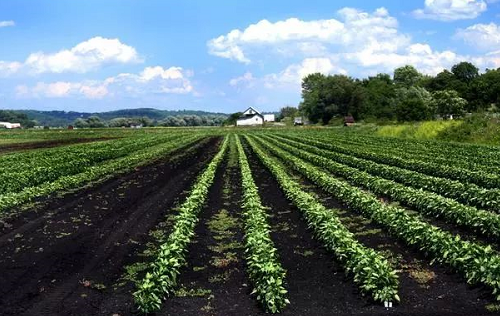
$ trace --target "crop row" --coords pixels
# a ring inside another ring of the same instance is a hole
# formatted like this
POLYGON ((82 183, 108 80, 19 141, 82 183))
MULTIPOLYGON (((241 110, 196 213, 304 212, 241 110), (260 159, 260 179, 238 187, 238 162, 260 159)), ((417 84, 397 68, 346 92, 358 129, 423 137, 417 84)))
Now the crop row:
POLYGON ((420 220, 418 216, 398 207, 391 206, 381 203, 375 196, 349 184, 333 177, 320 169, 285 151, 259 141, 262 145, 295 170, 315 183, 324 190, 349 207, 360 212, 385 228, 390 232, 411 246, 415 246, 435 261, 448 265, 463 275, 470 284, 483 284, 488 286, 493 290, 493 294, 500 300, 500 256, 489 246, 485 246, 472 242, 462 240, 460 236, 452 234, 420 220))
POLYGON ((490 212, 477 209, 473 207, 464 205, 454 200, 433 193, 404 186, 393 181, 371 175, 365 172, 328 159, 330 153, 317 150, 311 146, 294 143, 289 145, 285 139, 280 142, 271 138, 266 138, 274 145, 287 151, 303 159, 327 170, 357 185, 368 189, 377 194, 389 197, 425 214, 443 218, 450 223, 459 225, 483 235, 500 241, 500 215, 490 212))
POLYGON ((242 178, 243 197, 242 204, 243 213, 245 221, 245 243, 248 275, 253 284, 254 288, 253 293, 257 294, 257 299, 264 307, 268 312, 275 313, 281 311, 289 302, 286 296, 287 292, 284 286, 284 282, 286 274, 279 261, 277 251, 270 236, 270 227, 267 220, 267 213, 261 202, 257 187, 254 182, 248 161, 238 136, 236 134, 236 141, 242 178))
POLYGON ((40 185, 27 187, 18 192, 12 192, 0 195, 0 213, 10 208, 32 201, 37 198, 50 195, 55 192, 73 189, 86 185, 94 181, 102 181, 107 177, 116 173, 129 171, 138 166, 159 158, 174 150, 193 143, 202 137, 198 135, 179 138, 175 141, 168 142, 148 148, 148 150, 134 152, 124 157, 103 162, 87 168, 83 171, 76 174, 63 176, 52 182, 46 182, 40 185))
POLYGON ((453 153, 448 149, 438 148, 440 149, 431 148, 417 149, 410 143, 403 145, 392 144, 386 140, 382 141, 378 138, 371 138, 365 139, 358 136, 348 138, 340 137, 333 138, 329 137, 322 138, 348 147, 361 148, 375 152, 381 152, 407 159, 413 159, 436 163, 443 165, 447 165, 451 163, 454 166, 476 171, 493 172, 497 172, 500 165, 498 158, 486 157, 481 157, 473 152, 467 153, 453 153))
POLYGON ((148 313, 159 310, 164 298, 171 294, 177 284, 178 277, 181 269, 186 263, 187 248, 194 234, 194 230, 198 220, 198 214, 207 200, 208 192, 214 180, 216 171, 226 152, 228 145, 228 137, 226 137, 223 142, 218 152, 202 173, 197 179, 191 190, 189 195, 179 208, 178 212, 174 218, 174 225, 172 231, 165 242, 161 245, 155 260, 150 263, 150 266, 143 280, 137 285, 137 289, 133 294, 135 303, 141 312, 148 313))
POLYGON ((77 145, 77 147, 69 146, 55 149, 53 155, 46 155, 41 151, 34 155, 16 155, 16 159, 9 164, 3 165, 3 170, 0 181, 0 194, 19 191, 26 187, 34 186, 46 182, 51 182, 62 176, 75 174, 81 172, 90 166, 95 164, 125 156, 135 151, 145 149, 163 142, 172 140, 172 138, 153 137, 145 139, 131 139, 107 142, 96 144, 85 144, 88 146, 77 145))
POLYGON ((427 140, 409 139, 389 137, 383 137, 371 135, 367 133, 360 133, 356 131, 336 131, 332 130, 325 133, 315 133, 315 136, 319 134, 332 140, 338 140, 351 143, 356 143, 362 146, 365 145, 376 144, 383 148, 402 150, 406 150, 414 154, 424 154, 435 153, 443 157, 449 157, 470 160, 481 164, 499 164, 500 154, 496 146, 489 146, 485 145, 427 140))
POLYGON ((453 166, 447 166, 434 163, 411 159, 405 159, 380 152, 374 152, 366 150, 349 148, 305 137, 288 136, 291 138, 303 142, 317 146, 321 148, 346 154, 373 161, 419 172, 434 176, 448 178, 458 180, 467 183, 474 183, 485 188, 500 188, 500 176, 498 175, 484 172, 472 171, 466 169, 453 166))
POLYGON ((388 302, 399 301, 398 290, 398 279, 396 273, 384 257, 371 248, 366 248, 355 239, 353 234, 344 226, 336 215, 336 211, 328 209, 318 202, 315 197, 301 189, 300 185, 288 175, 281 164, 266 154, 252 139, 246 138, 253 150, 262 162, 266 166, 276 179, 289 200, 293 202, 296 207, 301 210, 309 225, 313 230, 317 239, 321 241, 326 248, 334 254, 336 259, 341 262, 346 272, 353 275, 354 282, 358 285, 362 293, 370 294, 375 301, 388 302))
POLYGON ((290 144, 336 161, 381 177, 395 181, 415 188, 419 188, 445 196, 470 205, 495 211, 500 212, 500 189, 486 189, 470 183, 464 183, 454 180, 426 175, 421 173, 379 163, 329 150, 325 150, 318 147, 319 142, 310 142, 312 145, 300 143, 284 137, 280 137, 279 139, 290 144))

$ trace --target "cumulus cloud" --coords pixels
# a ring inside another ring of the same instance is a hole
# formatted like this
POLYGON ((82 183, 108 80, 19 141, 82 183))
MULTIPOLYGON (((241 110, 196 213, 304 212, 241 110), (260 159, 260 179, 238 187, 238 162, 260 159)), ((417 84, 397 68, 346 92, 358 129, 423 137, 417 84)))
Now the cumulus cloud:
POLYGON ((15 22, 11 20, 9 21, 0 21, 0 28, 4 27, 15 26, 15 22))
POLYGON ((487 9, 487 2, 480 0, 425 0, 424 9, 418 9, 412 12, 414 17, 421 19, 430 19, 444 21, 452 21, 464 19, 474 19, 487 9))
POLYGON ((106 83, 124 87, 129 91, 134 91, 138 93, 148 92, 153 93, 163 93, 186 94, 194 91, 190 78, 192 76, 192 72, 179 67, 164 68, 160 66, 155 67, 146 67, 140 74, 122 73, 117 76, 106 79, 106 83))
POLYGON ((267 75, 264 79, 265 85, 268 88, 274 88, 278 86, 287 86, 300 87, 301 79, 310 74, 317 73, 330 74, 334 73, 341 74, 347 74, 346 70, 335 66, 331 59, 325 58, 306 58, 300 63, 290 65, 282 71, 276 74, 267 75))
POLYGON ((464 29, 460 29, 455 33, 455 38, 461 39, 471 46, 487 52, 490 51, 500 50, 500 26, 492 22, 488 24, 476 24, 468 27, 464 29))
MULTIPOLYGON (((265 80, 254 78, 252 86, 264 81, 266 86, 275 86, 295 82, 299 87, 300 79, 311 70, 327 73, 348 73, 353 76, 362 76, 371 75, 381 72, 391 73, 395 68, 408 64, 412 64, 423 73, 433 75, 461 61, 468 60, 483 68, 498 65, 498 55, 469 56, 462 55, 450 50, 439 51, 424 43, 413 42, 410 36, 400 32, 397 19, 390 15, 386 8, 380 8, 371 13, 352 8, 344 8, 336 12, 338 19, 304 21, 294 18, 273 22, 264 20, 240 30, 233 30, 208 42, 208 49, 211 54, 243 63, 257 62, 265 64, 270 55, 275 54, 282 60, 291 60, 290 65, 280 72, 267 75, 265 80), (232 54, 236 50, 238 54, 232 54)), ((489 35, 489 44, 494 43, 497 30, 490 26, 489 35)), ((236 83, 243 82, 243 78, 236 78, 231 82, 236 83)), ((457 10, 463 6, 455 4, 451 7, 457 10)), ((442 6, 443 2, 436 3, 442 6)))
POLYGON ((328 52, 325 47, 335 45, 342 48, 357 48, 376 43, 379 50, 393 49, 410 41, 408 37, 397 32, 398 21, 390 16, 386 8, 380 8, 371 14, 351 8, 345 8, 337 11, 343 22, 335 19, 305 21, 293 18, 273 23, 265 19, 242 30, 235 29, 226 34, 210 40, 207 45, 210 54, 244 63, 250 63, 251 59, 247 56, 249 51, 268 46, 275 47, 277 52, 282 51, 289 52, 294 50, 303 54, 320 53, 328 52))
POLYGON ((124 73, 99 81, 67 82, 61 81, 50 83, 40 82, 31 88, 24 85, 20 85, 16 87, 16 96, 24 98, 48 98, 83 97, 89 99, 101 99, 107 96, 119 95, 134 96, 142 95, 152 93, 175 94, 185 94, 195 92, 189 78, 192 75, 190 71, 186 71, 179 67, 164 68, 160 66, 155 67, 146 67, 140 74, 124 73))
POLYGON ((77 45, 70 49, 61 50, 55 53, 50 53, 38 52, 30 54, 24 62, 14 62, 0 61, 0 75, 9 75, 20 72, 32 74, 51 73, 62 73, 66 72, 85 73, 97 69, 106 64, 121 64, 136 63, 141 61, 135 48, 125 44, 121 43, 119 39, 111 39, 100 37, 94 37, 77 45))

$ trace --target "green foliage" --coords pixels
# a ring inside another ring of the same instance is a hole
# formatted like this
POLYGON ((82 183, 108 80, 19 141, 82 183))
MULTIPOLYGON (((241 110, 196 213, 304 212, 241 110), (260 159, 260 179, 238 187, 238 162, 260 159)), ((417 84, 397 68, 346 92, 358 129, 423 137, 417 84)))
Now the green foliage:
POLYGON ((433 261, 446 264, 463 275, 470 284, 483 284, 491 288, 493 294, 500 301, 500 255, 490 246, 485 246, 472 242, 462 240, 460 236, 451 234, 423 221, 416 215, 408 212, 401 208, 387 205, 380 202, 377 197, 336 178, 314 166, 284 151, 271 146, 266 147, 288 165, 330 193, 340 201, 363 214, 384 227, 395 236, 403 240, 410 246, 416 246, 428 256, 432 257, 433 261))
MULTIPOLYGON (((411 178, 400 177, 397 173, 398 169, 393 172, 388 171, 390 167, 379 166, 375 164, 358 159, 352 159, 348 156, 340 155, 333 151, 326 151, 311 145, 307 145, 281 138, 279 142, 271 138, 265 138, 272 144, 289 152, 294 155, 350 181, 351 183, 367 189, 376 194, 389 197, 427 215, 440 217, 453 224, 464 227, 490 238, 500 240, 500 215, 464 205, 452 199, 445 198, 437 194, 406 186, 395 182, 389 179, 395 177, 412 185, 411 178), (388 179, 371 175, 371 174, 357 169, 362 169, 376 173, 383 173, 388 179), (344 162, 356 167, 348 167, 344 162)), ((495 201, 498 206, 498 192, 495 201)), ((475 190, 480 196, 481 190, 475 190)), ((472 199, 477 198, 475 194, 472 199)), ((458 188, 449 188, 455 190, 458 188)))
POLYGON ((228 137, 225 137, 224 141, 219 151, 198 178, 189 195, 179 208, 178 213, 174 219, 174 225, 170 234, 165 243, 161 245, 157 256, 153 262, 151 262, 149 270, 135 292, 133 294, 135 303, 140 311, 144 313, 150 313, 159 310, 165 296, 174 294, 181 268, 186 265, 187 248, 194 234, 194 230, 198 220, 198 214, 207 199, 209 189, 213 182, 217 168, 225 155, 228 144, 228 137))
POLYGON ((237 112, 232 114, 224 121, 223 125, 228 126, 232 125, 236 125, 236 123, 240 116, 242 116, 243 113, 241 112, 237 112))
POLYGON ((155 143, 154 137, 151 141, 144 140, 137 142, 138 139, 127 141, 131 143, 136 143, 139 147, 134 150, 129 146, 130 151, 125 155, 117 156, 113 159, 108 159, 101 162, 92 164, 92 160, 102 159, 104 155, 112 154, 118 148, 108 144, 99 150, 87 149, 84 144, 25 153, 0 156, 3 163, 0 173, 2 178, 0 183, 4 191, 0 196, 0 212, 4 211, 15 206, 21 205, 40 197, 49 195, 56 192, 80 187, 94 181, 99 181, 115 173, 129 171, 140 165, 159 158, 175 149, 188 145, 200 139, 203 135, 193 135, 193 136, 158 138, 155 143), (76 153, 94 155, 96 156, 90 159, 80 158, 69 159, 67 163, 63 162, 76 153))
POLYGON ((341 116, 352 115, 356 118, 358 118, 365 99, 364 91, 360 83, 349 77, 342 75, 327 76, 317 73, 308 75, 303 79, 302 86, 302 96, 303 100, 300 106, 300 111, 307 115, 309 119, 312 123, 321 122, 326 125, 334 116, 341 116))
POLYGON ((20 123, 23 128, 28 128, 32 127, 36 125, 36 123, 34 120, 30 120, 26 114, 22 112, 10 110, 0 110, 0 122, 20 123))
POLYGON ((479 69, 471 63, 469 62, 460 62, 452 67, 451 71, 457 79, 463 82, 471 82, 471 81, 479 76, 479 69))
POLYGON ((488 70, 480 75, 477 67, 467 62, 462 62, 452 67, 451 71, 444 70, 435 76, 422 75, 414 67, 409 65, 395 69, 393 81, 388 74, 380 74, 361 81, 340 75, 326 75, 315 73, 303 78, 302 85, 302 101, 299 107, 312 123, 328 124, 333 117, 341 117, 352 114, 356 120, 392 120, 396 118, 400 121, 419 121, 431 119, 436 113, 441 115, 456 114, 460 115, 464 112, 476 112, 492 108, 498 108, 497 104, 500 99, 500 70, 488 70), (427 91, 434 92, 438 100, 434 105, 432 97, 427 91))
POLYGON ((405 65, 407 66, 400 67, 394 70, 394 83, 399 86, 406 87, 404 88, 409 88, 413 86, 421 79, 422 75, 418 72, 416 68, 410 65, 405 65))
POLYGON ((419 121, 431 118, 433 113, 431 106, 432 98, 431 94, 424 88, 413 86, 406 88, 400 88, 396 90, 397 99, 396 112, 396 116, 399 121, 419 121))
POLYGON ((107 123, 97 116, 91 116, 85 119, 83 118, 79 118, 74 121, 74 126, 78 128, 99 128, 106 127, 107 123))
POLYGON ((432 92, 433 99, 431 103, 431 106, 437 114, 443 117, 447 115, 456 115, 460 116, 464 114, 464 111, 467 105, 467 101, 459 96, 458 92, 454 90, 443 90, 439 91, 432 92))
POLYGON ((363 293, 370 294, 375 301, 383 302, 399 301, 398 292, 398 279, 396 273, 385 258, 374 250, 366 247, 359 243, 354 236, 341 222, 334 211, 328 209, 318 202, 314 196, 303 191, 298 183, 287 174, 284 167, 276 160, 272 158, 262 150, 253 139, 247 138, 253 150, 266 167, 270 170, 289 199, 304 213, 309 225, 314 231, 316 236, 326 248, 335 254, 336 259, 342 263, 347 273, 353 275, 354 282, 357 283, 363 293))
POLYGON ((267 213, 261 202, 257 187, 254 182, 248 161, 238 136, 236 134, 236 143, 238 151, 242 182, 243 194, 242 207, 244 211, 245 225, 245 245, 247 257, 248 273, 254 286, 252 293, 256 295, 258 300, 268 312, 275 313, 280 312, 289 302, 287 298, 287 291, 284 286, 286 274, 279 261, 278 255, 270 236, 270 227, 267 221, 267 213))
POLYGON ((285 118, 289 118, 292 120, 296 117, 301 116, 299 109, 297 107, 289 106, 285 106, 280 109, 280 112, 278 116, 280 120, 283 120, 285 118))

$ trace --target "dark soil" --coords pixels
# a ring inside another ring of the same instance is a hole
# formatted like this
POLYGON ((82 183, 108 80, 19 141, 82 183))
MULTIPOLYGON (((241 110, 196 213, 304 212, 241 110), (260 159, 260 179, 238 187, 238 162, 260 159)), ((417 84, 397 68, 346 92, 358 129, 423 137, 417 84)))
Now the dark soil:
POLYGON ((104 137, 99 138, 84 138, 64 139, 44 141, 34 142, 12 143, 10 144, 0 145, 0 154, 17 151, 36 149, 48 148, 57 147, 74 144, 85 143, 100 141, 110 140, 115 138, 104 137))
MULTIPOLYGON (((12 221, 0 237, 0 315, 94 315, 99 313, 103 304, 107 306, 114 297, 112 287, 123 272, 123 267, 136 259, 133 255, 149 240, 148 233, 166 214, 191 185, 196 176, 217 150, 219 139, 213 138, 190 150, 168 157, 151 165, 137 168, 135 172, 111 180, 73 196, 57 199, 44 210, 23 213, 19 219, 12 221)), ((116 302, 119 307, 131 310, 130 302, 116 302)), ((114 311, 103 313, 111 315, 114 311)))
POLYGON ((243 222, 240 205, 241 195, 241 177, 236 155, 233 151, 218 169, 214 183, 210 189, 208 202, 200 214, 200 220, 195 231, 196 238, 189 248, 188 259, 189 264, 181 274, 179 290, 176 297, 167 298, 159 315, 258 315, 260 311, 257 301, 250 295, 251 289, 245 270, 245 262, 243 234, 243 222), (185 290, 198 292, 182 297, 185 290))

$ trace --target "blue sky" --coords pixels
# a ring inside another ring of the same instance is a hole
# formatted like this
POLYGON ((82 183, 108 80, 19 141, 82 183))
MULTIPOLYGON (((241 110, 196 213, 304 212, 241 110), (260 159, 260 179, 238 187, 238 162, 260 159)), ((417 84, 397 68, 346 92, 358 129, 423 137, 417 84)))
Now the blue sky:
POLYGON ((422 73, 434 74, 463 60, 471 61, 481 69, 500 67, 500 0, 332 1, 226 1, 170 1, 108 0, 104 1, 24 0, 0 0, 0 108, 81 111, 105 111, 125 108, 152 107, 162 109, 193 109, 231 113, 251 105, 263 111, 275 111, 285 105, 297 105, 300 100, 300 81, 303 76, 315 72, 364 77, 380 72, 391 73, 395 67, 413 63, 422 73))

